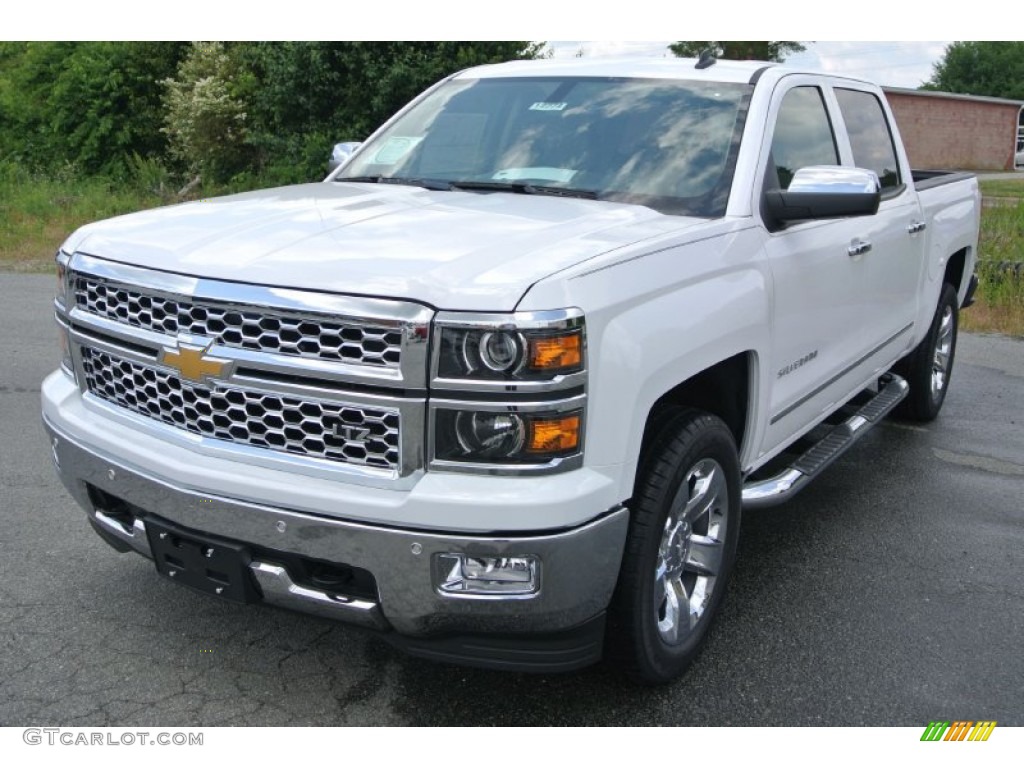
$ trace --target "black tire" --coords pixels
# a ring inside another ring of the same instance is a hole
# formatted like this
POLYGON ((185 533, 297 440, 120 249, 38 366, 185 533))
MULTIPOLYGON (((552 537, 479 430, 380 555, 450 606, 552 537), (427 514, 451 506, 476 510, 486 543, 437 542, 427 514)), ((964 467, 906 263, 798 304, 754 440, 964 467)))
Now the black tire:
POLYGON ((893 367, 894 372, 905 379, 909 385, 909 393, 894 412, 896 416, 913 421, 927 422, 936 418, 941 409, 948 390, 955 356, 958 328, 958 297, 953 285, 944 283, 932 323, 926 336, 915 349, 893 367))
POLYGON ((697 410, 675 410, 668 416, 641 469, 631 509, 631 519, 618 583, 610 606, 607 643, 609 660, 630 678, 644 684, 663 684, 680 676, 697 656, 724 596, 738 541, 741 505, 741 483, 738 456, 732 433, 719 418, 697 410), (695 620, 672 622, 672 617, 689 620, 691 607, 699 612, 695 620), (687 515, 687 506, 701 500, 687 515), (704 514, 694 514, 707 504, 704 514), (702 574, 700 564, 709 566, 702 574))

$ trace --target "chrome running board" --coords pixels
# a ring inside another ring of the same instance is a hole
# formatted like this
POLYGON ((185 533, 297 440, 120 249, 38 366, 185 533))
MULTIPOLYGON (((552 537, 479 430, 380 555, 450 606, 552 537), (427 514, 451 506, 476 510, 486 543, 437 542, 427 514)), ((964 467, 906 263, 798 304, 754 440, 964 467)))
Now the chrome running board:
POLYGON ((812 479, 825 469, 887 415, 909 393, 909 387, 905 380, 891 373, 882 377, 880 390, 850 418, 835 427, 823 438, 798 457, 787 467, 773 477, 749 482, 744 487, 742 493, 743 508, 748 510, 771 507, 787 501, 795 495, 812 479))

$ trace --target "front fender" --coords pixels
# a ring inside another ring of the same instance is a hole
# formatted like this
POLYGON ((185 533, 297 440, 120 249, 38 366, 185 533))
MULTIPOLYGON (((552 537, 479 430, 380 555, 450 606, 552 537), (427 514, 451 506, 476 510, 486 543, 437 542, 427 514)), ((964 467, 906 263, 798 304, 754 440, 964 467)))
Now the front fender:
MULTIPOLYGON (((665 393, 695 375, 734 355, 753 351, 754 372, 748 425, 759 424, 757 414, 764 405, 756 367, 769 343, 771 286, 758 229, 751 226, 594 266, 571 276, 561 276, 560 286, 538 286, 529 304, 547 300, 583 307, 586 314, 590 369, 585 464, 615 476, 621 499, 630 497, 647 418, 654 403, 665 393), (545 299, 545 287, 554 295, 545 299), (555 288, 566 292, 559 298, 555 288)), ((741 454, 744 466, 756 447, 761 430, 749 428, 741 454)))

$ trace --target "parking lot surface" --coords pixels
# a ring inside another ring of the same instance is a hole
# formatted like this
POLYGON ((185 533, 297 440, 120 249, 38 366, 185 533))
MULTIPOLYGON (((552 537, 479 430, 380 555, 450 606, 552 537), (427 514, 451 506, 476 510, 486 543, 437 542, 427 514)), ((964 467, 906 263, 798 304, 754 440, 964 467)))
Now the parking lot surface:
POLYGON ((323 620, 257 606, 241 607, 193 593, 157 577, 151 563, 133 555, 119 555, 97 538, 56 477, 39 419, 39 385, 59 359, 50 303, 52 277, 0 274, 0 725, 502 725, 925 725, 932 719, 996 720, 1001 725, 1024 725, 1024 436, 1024 343, 1006 338, 962 335, 949 395, 939 420, 925 427, 890 421, 871 433, 790 504, 744 517, 738 563, 722 615, 703 654, 684 678, 664 688, 634 688, 604 666, 560 677, 505 674, 428 663, 404 657, 373 635, 323 620))

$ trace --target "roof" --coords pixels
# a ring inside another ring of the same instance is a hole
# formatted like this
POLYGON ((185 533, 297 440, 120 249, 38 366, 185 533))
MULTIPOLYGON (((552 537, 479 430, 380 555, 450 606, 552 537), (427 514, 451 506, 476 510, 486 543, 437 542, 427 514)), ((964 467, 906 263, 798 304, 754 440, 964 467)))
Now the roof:
POLYGON ((459 73, 456 77, 531 77, 560 76, 595 77, 627 77, 702 80, 712 82, 728 82, 749 83, 755 73, 766 68, 780 66, 768 62, 719 60, 712 66, 701 70, 695 69, 696 59, 667 57, 662 58, 640 57, 623 58, 613 57, 525 60, 475 67, 459 73))
POLYGON ((739 61, 720 59, 706 69, 695 69, 697 59, 666 56, 661 58, 641 57, 585 57, 562 59, 519 60, 470 68, 457 74, 455 78, 504 77, 542 77, 546 76, 656 78, 718 82, 753 83, 768 69, 777 77, 794 74, 814 75, 832 79, 852 81, 874 85, 871 81, 860 77, 787 66, 779 63, 762 61, 739 61))
POLYGON ((883 91, 887 93, 930 98, 937 98, 994 104, 1009 105, 1019 107, 1024 106, 1024 101, 1013 100, 994 97, 979 96, 937 91, 920 90, 895 87, 883 86, 883 91))

